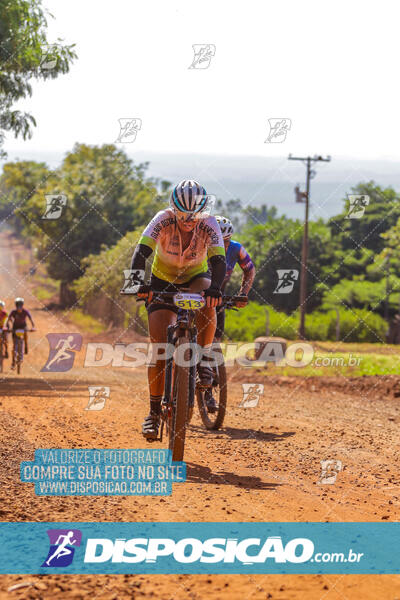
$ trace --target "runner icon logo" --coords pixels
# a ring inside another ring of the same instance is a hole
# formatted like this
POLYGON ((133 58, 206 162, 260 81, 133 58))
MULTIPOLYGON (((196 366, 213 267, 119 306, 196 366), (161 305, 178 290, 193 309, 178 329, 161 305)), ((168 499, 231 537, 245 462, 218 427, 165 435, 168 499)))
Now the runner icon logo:
POLYGON ((299 274, 298 270, 292 269, 277 269, 278 279, 278 283, 273 293, 276 294, 287 294, 292 292, 295 283, 298 279, 299 274))
POLYGON ((192 45, 194 56, 191 64, 188 69, 207 69, 210 65, 212 57, 215 55, 216 50, 216 46, 213 44, 194 44, 192 45))
POLYGON ((46 336, 50 346, 48 359, 40 372, 65 372, 70 370, 74 363, 75 357, 75 353, 81 349, 82 343, 82 336, 78 333, 51 333, 46 336))
POLYGON ((286 139, 287 134, 291 127, 291 119, 285 118, 272 118, 268 120, 270 129, 269 134, 264 143, 283 143, 286 139))
POLYGON ((257 384, 245 383, 242 384, 243 392, 243 398, 241 403, 239 407, 249 408, 257 406, 259 401, 260 396, 264 393, 264 384, 257 384))
POLYGON ((97 411, 103 409, 105 405, 106 400, 110 395, 110 388, 105 386, 88 386, 90 396, 88 404, 85 410, 97 411))
POLYGON ((330 485, 336 482, 337 475, 342 469, 342 462, 339 460, 334 460, 324 460, 320 461, 322 471, 320 478, 318 482, 319 485, 330 485))
POLYGON ((348 195, 349 203, 349 209, 346 218, 351 219, 360 219, 364 215, 366 207, 369 205, 370 199, 368 195, 348 195))
POLYGON ((59 218, 62 214, 63 210, 67 203, 67 196, 63 194, 45 194, 46 203, 46 207, 44 215, 43 214, 42 219, 51 220, 55 220, 59 218))
POLYGON ((133 143, 136 139, 137 133, 142 127, 142 120, 139 118, 119 118, 120 131, 117 139, 115 143, 133 143))
POLYGON ((135 270, 125 269, 123 272, 125 281, 122 289, 122 293, 137 293, 144 280, 145 272, 144 270, 135 270))
POLYGON ((57 44, 44 44, 42 47, 40 65, 41 70, 49 71, 55 68, 57 64, 58 57, 61 47, 57 44))
POLYGON ((82 534, 80 530, 70 529, 52 529, 47 531, 48 537, 49 535, 50 546, 48 554, 44 562, 41 566, 44 567, 64 567, 69 566, 72 562, 74 557, 75 547, 79 547, 81 544, 82 534))

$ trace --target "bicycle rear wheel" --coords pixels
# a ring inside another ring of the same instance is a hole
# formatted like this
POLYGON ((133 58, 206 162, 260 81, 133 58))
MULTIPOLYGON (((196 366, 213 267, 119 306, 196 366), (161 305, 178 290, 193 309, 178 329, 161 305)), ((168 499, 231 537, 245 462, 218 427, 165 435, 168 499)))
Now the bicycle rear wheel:
MULTIPOLYGON (((173 392, 172 401, 172 408, 169 431, 169 448, 172 454, 172 461, 183 461, 188 413, 189 383, 189 373, 190 367, 178 365, 175 361, 173 372, 173 377, 172 388, 173 392)), ((182 337, 177 340, 176 351, 184 344, 189 344, 189 337, 182 337)))
POLYGON ((222 425, 226 414, 227 398, 227 376, 224 362, 216 367, 218 384, 212 388, 212 394, 217 396, 216 400, 218 405, 218 410, 214 413, 209 413, 207 408, 206 397, 206 390, 199 388, 196 389, 196 393, 197 401, 201 418, 204 425, 208 430, 218 430, 222 425))

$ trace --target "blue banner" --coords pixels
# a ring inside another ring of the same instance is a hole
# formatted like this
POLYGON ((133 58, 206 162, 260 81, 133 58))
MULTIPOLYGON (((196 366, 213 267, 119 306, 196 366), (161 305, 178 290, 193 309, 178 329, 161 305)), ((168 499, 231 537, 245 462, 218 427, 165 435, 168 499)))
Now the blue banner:
POLYGON ((182 462, 171 462, 171 451, 163 449, 144 450, 140 449, 36 449, 35 460, 21 462, 20 469, 21 482, 35 483, 35 494, 42 496, 92 496, 163 495, 170 495, 172 491, 172 483, 180 483, 186 481, 186 464, 182 462))
POLYGON ((175 574, 181 573, 200 574, 398 574, 400 570, 400 558, 397 551, 400 541, 400 523, 128 523, 20 523, 0 523, 0 574, 53 574, 58 573, 81 574, 123 574, 127 573, 148 574, 152 573, 175 574))

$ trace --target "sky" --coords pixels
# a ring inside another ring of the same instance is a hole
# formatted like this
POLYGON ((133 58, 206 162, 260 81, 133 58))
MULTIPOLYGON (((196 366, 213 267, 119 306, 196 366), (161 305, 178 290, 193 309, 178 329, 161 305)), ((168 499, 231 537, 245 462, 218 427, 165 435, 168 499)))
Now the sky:
POLYGON ((398 40, 399 4, 394 1, 347 1, 249 0, 242 2, 235 0, 145 0, 43 0, 43 4, 56 18, 49 19, 48 40, 55 43, 61 37, 67 45, 75 42, 78 58, 68 74, 46 82, 33 83, 33 97, 19 103, 19 107, 32 113, 38 124, 30 142, 7 136, 6 149, 10 154, 36 152, 67 152, 77 142, 92 144, 113 143, 118 139, 120 118, 141 118, 141 127, 133 143, 121 144, 128 152, 197 153, 269 157, 315 154, 362 159, 399 160, 400 154, 398 40), (214 44, 215 52, 207 69, 189 69, 194 56, 192 44, 214 44), (290 119, 291 126, 283 143, 264 143, 270 132, 269 119, 290 119))

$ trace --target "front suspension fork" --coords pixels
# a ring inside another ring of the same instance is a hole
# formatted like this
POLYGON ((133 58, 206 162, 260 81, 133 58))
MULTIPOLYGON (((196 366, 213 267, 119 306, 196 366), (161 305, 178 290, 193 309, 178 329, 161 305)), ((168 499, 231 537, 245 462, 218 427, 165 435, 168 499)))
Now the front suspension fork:
MULTIPOLYGON (((193 357, 192 356, 191 364, 189 372, 189 392, 188 405, 190 411, 194 407, 195 389, 196 374, 197 360, 193 362, 193 357)), ((193 327, 190 332, 190 341, 194 348, 197 348, 196 341, 197 343, 197 328, 193 327)))
MULTIPOLYGON (((172 385, 172 376, 173 356, 169 356, 166 360, 165 370, 164 393, 162 404, 162 415, 160 431, 160 441, 162 441, 163 435, 163 431, 166 420, 168 417, 168 412, 170 408, 172 385)), ((175 327, 174 325, 169 325, 167 331, 167 344, 172 344, 173 342, 175 327)))

